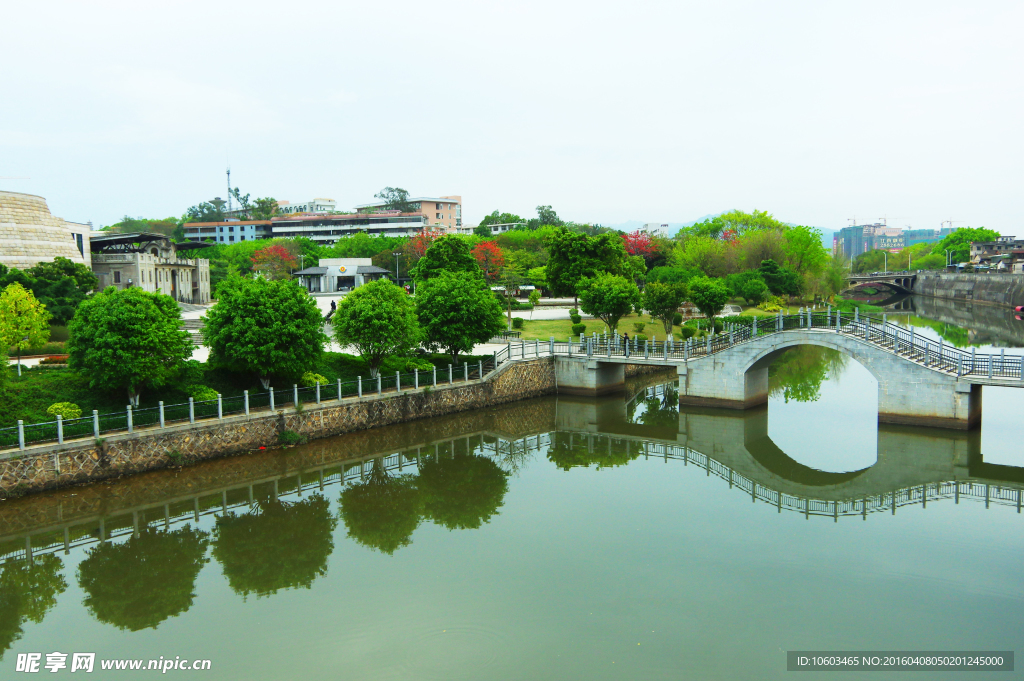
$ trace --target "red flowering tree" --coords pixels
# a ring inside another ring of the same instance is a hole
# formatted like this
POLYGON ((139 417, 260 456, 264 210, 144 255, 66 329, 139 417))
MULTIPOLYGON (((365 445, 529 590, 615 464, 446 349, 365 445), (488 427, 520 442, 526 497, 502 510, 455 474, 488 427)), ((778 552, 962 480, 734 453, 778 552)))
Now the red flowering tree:
POLYGON ((417 235, 409 240, 406 246, 408 254, 414 261, 419 260, 434 241, 445 233, 443 229, 435 229, 427 227, 417 235))
POLYGON ((631 233, 622 235, 625 247, 629 255, 638 255, 646 257, 654 254, 657 249, 649 233, 637 230, 631 233))
POLYGON ((288 277, 289 271, 298 265, 296 257, 280 244, 274 244, 256 251, 251 258, 254 271, 258 272, 270 279, 284 279, 288 277))
POLYGON ((497 279, 501 269, 505 264, 505 259, 500 247, 493 241, 485 241, 478 244, 472 249, 471 253, 476 260, 488 281, 493 281, 497 279))

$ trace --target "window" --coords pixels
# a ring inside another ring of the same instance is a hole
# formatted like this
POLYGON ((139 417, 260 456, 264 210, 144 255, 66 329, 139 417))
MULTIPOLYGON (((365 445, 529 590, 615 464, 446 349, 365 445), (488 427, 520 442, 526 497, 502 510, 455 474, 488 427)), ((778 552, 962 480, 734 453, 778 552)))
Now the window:
POLYGON ((232 233, 234 233, 234 226, 230 226, 229 228, 229 232, 232 233))
POLYGON ((113 273, 113 277, 114 283, 120 283, 121 281, 121 272, 116 270, 113 273))
POLYGON ((442 218, 442 214, 441 213, 437 213, 436 215, 437 219, 441 219, 442 218))
POLYGON ((246 240, 246 236, 245 235, 241 235, 240 237, 240 241, 244 241, 246 240))
POLYGON ((232 242, 236 241, 235 240, 234 234, 229 237, 229 241, 232 242))

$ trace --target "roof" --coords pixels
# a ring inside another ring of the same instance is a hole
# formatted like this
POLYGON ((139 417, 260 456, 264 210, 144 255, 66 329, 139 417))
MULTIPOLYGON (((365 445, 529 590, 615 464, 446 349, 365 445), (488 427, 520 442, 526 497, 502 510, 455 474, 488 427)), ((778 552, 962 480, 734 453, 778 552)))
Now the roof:
MULTIPOLYGON (((461 201, 452 198, 436 197, 411 197, 406 201, 410 203, 428 201, 428 202, 455 203, 461 203, 461 201)), ((379 202, 374 202, 355 206, 356 209, 387 205, 388 201, 377 201, 379 202)))
POLYGON ((389 274, 392 272, 390 270, 372 265, 368 266, 363 265, 357 267, 356 274, 389 274))
POLYGON ((193 226, 220 226, 251 225, 271 225, 271 220, 230 220, 229 221, 211 222, 188 222, 184 223, 184 227, 193 226))
POLYGON ((292 273, 295 275, 323 275, 327 273, 328 269, 327 267, 311 267, 292 273))
POLYGON ((148 233, 144 232, 134 233, 101 233, 90 234, 90 241, 95 244, 112 245, 117 244, 136 243, 146 241, 154 241, 168 239, 168 237, 159 233, 148 233))

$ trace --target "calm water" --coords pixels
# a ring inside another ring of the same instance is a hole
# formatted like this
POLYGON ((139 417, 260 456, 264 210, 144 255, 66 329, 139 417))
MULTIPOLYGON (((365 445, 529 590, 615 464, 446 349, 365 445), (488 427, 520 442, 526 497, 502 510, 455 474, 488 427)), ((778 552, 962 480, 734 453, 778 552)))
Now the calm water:
MULTIPOLYGON (((1018 509, 1024 459, 1016 438, 1024 391, 985 389, 983 428, 970 434, 877 426, 875 380, 856 362, 816 347, 787 352, 772 368, 769 407, 743 413, 678 409, 673 383, 655 377, 635 380, 627 394, 596 400, 554 397, 319 441, 303 446, 0 503, 0 550, 10 557, 0 573, 0 670, 12 677, 17 652, 95 652, 98 659, 210 658, 209 679, 785 679, 786 649, 1024 649, 1024 518, 1018 509), (32 560, 24 561, 27 534, 32 560)), ((144 678, 147 674, 95 670, 95 678, 144 678)), ((862 675, 866 678, 926 678, 919 674, 862 675)))

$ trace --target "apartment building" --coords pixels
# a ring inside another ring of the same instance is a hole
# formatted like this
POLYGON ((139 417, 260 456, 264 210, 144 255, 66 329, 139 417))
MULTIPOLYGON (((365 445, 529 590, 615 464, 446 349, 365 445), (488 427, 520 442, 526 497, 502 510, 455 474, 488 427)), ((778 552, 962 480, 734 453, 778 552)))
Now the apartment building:
MULTIPOLYGON (((422 215, 425 219, 428 226, 439 226, 449 233, 457 233, 458 228, 462 226, 462 211, 461 196, 442 196, 440 197, 420 197, 408 199, 412 209, 411 214, 422 215)), ((357 214, 379 214, 385 211, 386 202, 382 201, 360 205, 356 206, 357 214)))
POLYGON ((190 241, 212 241, 219 244, 225 244, 267 238, 271 236, 271 220, 228 220, 220 222, 186 223, 184 227, 185 237, 190 241))

